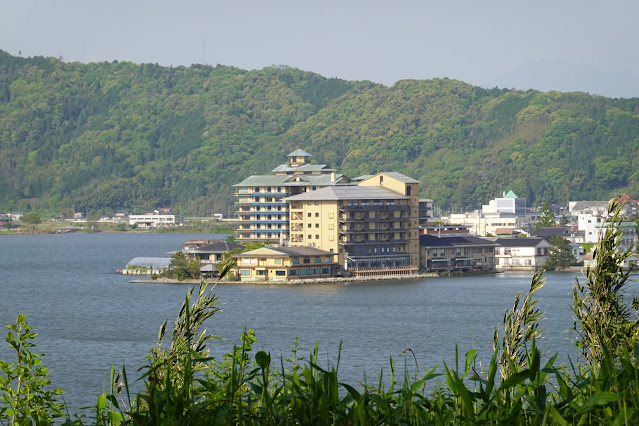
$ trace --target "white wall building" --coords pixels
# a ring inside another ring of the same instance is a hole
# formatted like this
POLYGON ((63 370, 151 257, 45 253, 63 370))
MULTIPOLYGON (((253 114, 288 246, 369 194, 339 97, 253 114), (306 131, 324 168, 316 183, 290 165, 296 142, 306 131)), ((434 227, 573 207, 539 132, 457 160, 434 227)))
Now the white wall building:
POLYGON ((143 214, 145 215, 129 215, 129 226, 136 226, 140 228, 152 228, 172 226, 180 225, 184 223, 184 217, 179 215, 143 214))
POLYGON ((503 197, 490 200, 488 205, 482 205, 482 213, 510 213, 518 216, 522 216, 526 214, 526 199, 517 197, 517 196, 512 190, 507 193, 503 193, 503 197))
POLYGON ((515 215, 506 213, 484 213, 477 211, 471 213, 451 214, 448 220, 449 224, 457 224, 470 226, 469 233, 481 236, 493 236, 497 235, 497 229, 502 228, 509 228, 514 229, 519 226, 519 220, 515 215))
POLYGON ((537 269, 545 265, 550 244, 548 241, 542 238, 506 238, 495 241, 502 247, 497 247, 495 252, 496 266, 498 270, 510 269, 529 270, 537 269))

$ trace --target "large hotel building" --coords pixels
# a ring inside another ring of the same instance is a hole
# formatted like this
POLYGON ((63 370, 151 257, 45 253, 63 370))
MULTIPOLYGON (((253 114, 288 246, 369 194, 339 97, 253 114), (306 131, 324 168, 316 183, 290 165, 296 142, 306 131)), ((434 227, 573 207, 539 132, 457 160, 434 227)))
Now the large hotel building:
POLYGON ((343 271, 364 276, 417 273, 419 268, 419 181, 397 173, 381 173, 352 180, 325 165, 310 165, 310 154, 299 149, 288 155, 289 162, 273 169, 274 175, 252 176, 235 185, 238 222, 237 236, 239 241, 268 241, 290 246, 312 247, 335 254, 343 271))

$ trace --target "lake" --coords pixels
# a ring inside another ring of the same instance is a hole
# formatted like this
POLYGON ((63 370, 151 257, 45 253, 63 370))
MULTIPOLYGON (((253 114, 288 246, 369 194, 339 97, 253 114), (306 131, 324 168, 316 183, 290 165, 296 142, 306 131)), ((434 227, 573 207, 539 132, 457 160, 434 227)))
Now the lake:
MULTIPOLYGON (((297 285, 220 284, 216 288, 223 311, 215 315, 207 324, 208 331, 226 340, 212 343, 212 356, 221 357, 232 348, 245 328, 254 329, 258 339, 254 349, 270 352, 273 357, 287 356, 296 335, 303 347, 302 354, 307 355, 319 340, 322 364, 335 363, 341 341, 340 379, 353 384, 366 378, 369 382, 376 382, 382 368, 387 369, 392 356, 396 365, 414 365, 414 358, 401 355, 408 348, 414 352, 421 372, 444 361, 454 366, 456 344, 462 357, 474 345, 484 363, 490 362, 494 325, 502 323, 504 311, 512 306, 516 293, 529 289, 532 273, 505 273, 492 275, 384 281, 297 285)), ((12 323, 19 312, 24 312, 37 333, 35 353, 45 353, 44 364, 51 370, 54 383, 65 390, 65 399, 73 414, 80 407, 94 404, 98 394, 109 388, 110 368, 126 365, 130 379, 139 377, 136 369, 144 364, 144 357, 155 344, 160 325, 167 319, 174 320, 189 288, 184 284, 130 283, 132 277, 115 274, 132 258, 138 256, 167 256, 189 239, 217 237, 212 235, 150 233, 146 234, 89 234, 0 236, 0 262, 1 278, 0 321, 4 324, 12 323)), ((567 331, 572 327, 571 302, 573 273, 546 273, 546 286, 539 291, 539 307, 544 313, 544 340, 537 345, 548 354, 559 352, 561 361, 578 358, 567 331)), ((1 341, 0 356, 11 362, 8 346, 1 341)))

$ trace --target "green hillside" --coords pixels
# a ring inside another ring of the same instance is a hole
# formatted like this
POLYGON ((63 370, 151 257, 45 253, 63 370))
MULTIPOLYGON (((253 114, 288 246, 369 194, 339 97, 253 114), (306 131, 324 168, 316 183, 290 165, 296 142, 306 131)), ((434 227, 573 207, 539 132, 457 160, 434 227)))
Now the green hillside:
POLYGON ((315 162, 327 163, 350 176, 396 170, 421 180, 421 194, 447 208, 475 208, 509 188, 533 202, 543 200, 602 199, 621 192, 639 199, 639 99, 612 99, 580 93, 569 93, 483 89, 453 80, 399 81, 392 88, 367 82, 350 82, 285 67, 271 67, 252 72, 225 66, 165 67, 124 62, 82 64, 61 62, 53 58, 19 58, 0 52, 0 210, 21 209, 103 211, 172 206, 192 214, 231 213, 233 201, 231 185, 252 174, 268 172, 297 147, 312 153, 315 162))

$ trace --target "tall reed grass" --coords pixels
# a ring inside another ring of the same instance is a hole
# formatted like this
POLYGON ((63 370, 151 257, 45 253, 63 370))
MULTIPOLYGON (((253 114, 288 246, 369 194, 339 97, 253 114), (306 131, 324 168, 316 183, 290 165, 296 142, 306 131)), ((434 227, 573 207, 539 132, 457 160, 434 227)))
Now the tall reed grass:
MULTIPOLYGON (((345 383, 339 376, 339 349, 335 365, 322 365, 318 358, 319 345, 305 357, 296 343, 287 357, 273 360, 269 353, 253 350, 256 335, 249 329, 242 334, 240 343, 222 359, 211 358, 208 348, 215 338, 203 329, 204 322, 216 314, 219 301, 212 286, 201 285, 190 290, 172 327, 166 322, 161 326, 157 346, 147 355, 147 364, 137 375, 145 384, 143 391, 132 396, 126 369, 112 370, 110 391, 97 397, 96 406, 86 413, 65 416, 58 400, 60 391, 47 391, 46 370, 33 370, 42 358, 30 352, 35 335, 21 316, 6 341, 17 351, 17 361, 10 365, 2 361, 0 424, 52 424, 56 417, 70 425, 210 425, 214 424, 325 425, 355 425, 548 424, 571 425, 611 424, 624 425, 639 424, 639 342, 637 334, 637 300, 625 305, 619 292, 630 275, 619 268, 618 235, 613 229, 597 244, 597 266, 588 270, 586 285, 576 283, 574 293, 575 330, 583 359, 574 365, 555 365, 556 354, 542 365, 542 313, 537 309, 535 294, 544 284, 543 274, 536 274, 526 295, 518 294, 512 307, 506 311, 502 327, 495 327, 493 355, 488 364, 479 364, 472 346, 454 367, 435 367, 420 374, 418 368, 397 368, 393 359, 389 360, 388 377, 379 377, 377 384, 345 383)), ((619 222, 619 205, 611 205, 611 229, 619 222)), ((227 265, 222 274, 228 273, 232 265, 227 265)))

